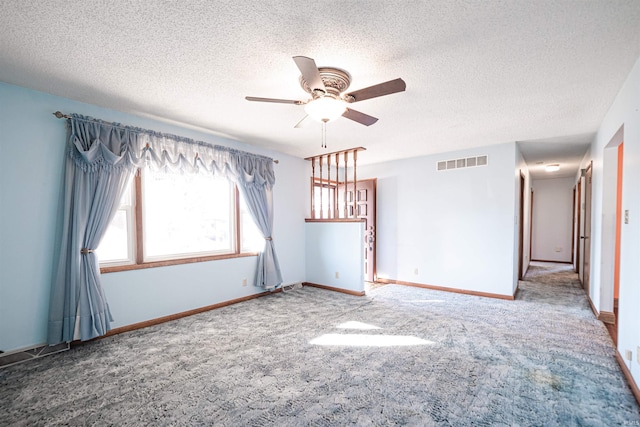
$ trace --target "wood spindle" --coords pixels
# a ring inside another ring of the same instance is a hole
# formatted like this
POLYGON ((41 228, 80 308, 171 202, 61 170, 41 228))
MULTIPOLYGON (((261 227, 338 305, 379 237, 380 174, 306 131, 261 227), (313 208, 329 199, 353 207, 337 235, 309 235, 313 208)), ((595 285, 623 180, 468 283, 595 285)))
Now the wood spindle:
POLYGON ((316 161, 315 157, 311 157, 312 170, 311 191, 311 216, 314 220, 316 218, 315 211, 315 196, 314 198, 315 190, 315 161, 316 161))
POLYGON ((354 167, 353 176, 353 193, 354 195, 353 200, 354 214, 354 218, 358 217, 357 208, 357 183, 356 185, 357 179, 356 173, 357 165, 357 150, 353 150, 353 163, 354 161, 353 169, 354 167))
POLYGON ((327 180, 327 195, 328 215, 330 219, 334 219, 333 203, 331 199, 332 177, 332 165, 331 156, 330 152, 327 156, 328 179, 327 180))
POLYGON ((344 153, 344 164, 345 162, 344 169, 344 219, 348 218, 348 183, 348 153, 346 150, 344 153))
POLYGON ((330 154, 327 154, 326 162, 327 166, 327 183, 326 187, 328 191, 327 192, 327 217, 328 219, 332 217, 331 207, 332 209, 332 207, 330 195, 330 191, 329 191, 331 183, 331 167, 330 154))
POLYGON ((336 183, 334 195, 334 218, 339 218, 338 201, 339 177, 339 153, 335 154, 336 176, 336 183))
POLYGON ((324 219, 322 190, 323 186, 323 158, 321 155, 319 158, 320 178, 320 218, 324 219))
MULTIPOLYGON (((326 216, 322 218, 330 219, 330 204, 325 200, 324 199, 324 187, 325 189, 327 184, 323 183, 321 192, 321 196, 323 199, 323 206, 325 206, 326 212, 326 216)), ((328 177, 330 176, 330 162, 325 159, 325 163, 328 177)), ((328 178, 327 180, 324 182, 328 182, 328 178)))

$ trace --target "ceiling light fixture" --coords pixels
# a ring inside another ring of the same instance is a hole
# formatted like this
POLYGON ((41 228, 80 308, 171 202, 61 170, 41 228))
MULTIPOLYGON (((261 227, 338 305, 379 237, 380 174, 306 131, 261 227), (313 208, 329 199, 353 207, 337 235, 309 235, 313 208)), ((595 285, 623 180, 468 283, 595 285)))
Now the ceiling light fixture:
POLYGON ((558 164, 550 164, 545 167, 545 171, 548 172, 555 172, 560 170, 560 165, 558 164))
POLYGON ((305 112, 313 119, 322 123, 322 134, 321 147, 326 149, 326 123, 342 116, 342 114, 347 110, 347 102, 331 95, 324 95, 324 96, 313 99, 305 104, 305 112))
POLYGON ((326 96, 314 99, 305 104, 305 111, 310 117, 319 122, 323 122, 325 123, 333 120, 341 116, 346 111, 347 103, 343 100, 334 98, 333 96, 326 96))

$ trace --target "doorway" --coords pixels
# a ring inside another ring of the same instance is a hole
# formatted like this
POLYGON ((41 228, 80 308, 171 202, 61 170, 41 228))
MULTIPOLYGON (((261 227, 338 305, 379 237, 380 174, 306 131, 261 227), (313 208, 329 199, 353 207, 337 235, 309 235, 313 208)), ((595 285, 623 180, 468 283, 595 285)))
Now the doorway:
POLYGON ((518 280, 522 280, 524 275, 524 261, 523 257, 524 253, 524 212, 525 190, 525 177, 520 171, 520 190, 519 213, 519 243, 518 266, 518 280))
POLYGON ((620 264, 621 252, 621 235, 624 218, 622 204, 624 145, 622 141, 622 132, 618 132, 603 151, 603 184, 601 258, 600 297, 599 319, 605 322, 614 342, 617 343, 617 329, 618 305, 620 298, 620 284, 621 268, 620 264))
POLYGON ((616 185, 616 217, 615 240, 614 271, 614 303, 613 307, 614 317, 614 334, 611 335, 615 344, 617 344, 618 310, 620 283, 620 269, 621 247, 621 231, 623 218, 622 201, 623 169, 624 147, 623 141, 618 147, 617 156, 618 154, 616 185))
POLYGON ((377 181, 376 178, 359 181, 357 181, 357 185, 356 204, 357 208, 356 217, 364 220, 364 280, 367 282, 375 282, 377 278, 376 275, 376 191, 377 181))
POLYGON ((364 229, 363 256, 364 262, 363 269, 365 282, 373 282, 377 281, 376 268, 376 198, 377 178, 356 181, 354 194, 354 186, 353 182, 348 182, 346 190, 344 183, 332 187, 338 202, 338 219, 358 218, 363 220, 364 229))
POLYGON ((529 258, 531 259, 533 251, 533 221, 534 195, 534 191, 531 187, 530 196, 529 219, 529 258))
MULTIPOLYGON (((577 236, 581 236, 582 225, 581 221, 582 215, 581 213, 582 209, 582 180, 580 179, 577 184, 576 189, 576 212, 575 210, 576 232, 577 236)), ((581 239, 577 239, 576 243, 575 258, 575 272, 579 274, 580 280, 582 281, 581 271, 580 267, 581 255, 581 239)))
POLYGON ((585 202, 584 217, 583 234, 581 238, 583 245, 583 261, 582 265, 583 275, 583 287, 590 300, 590 268, 591 246, 591 211, 592 189, 592 163, 591 161, 585 172, 585 202))

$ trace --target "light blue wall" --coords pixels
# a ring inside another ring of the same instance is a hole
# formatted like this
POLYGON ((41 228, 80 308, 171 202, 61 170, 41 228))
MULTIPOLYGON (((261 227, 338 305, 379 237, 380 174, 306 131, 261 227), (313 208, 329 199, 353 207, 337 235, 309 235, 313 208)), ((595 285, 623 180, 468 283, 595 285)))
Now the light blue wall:
POLYGON ((319 284, 352 291, 360 292, 364 291, 364 247, 363 222, 340 222, 336 223, 324 222, 311 222, 306 224, 306 274, 308 282, 319 284))
MULTIPOLYGON (((9 351, 41 344, 46 341, 49 292, 58 225, 64 146, 66 135, 65 122, 54 117, 53 112, 77 113, 126 124, 175 134, 277 158, 274 198, 275 219, 273 235, 285 283, 305 281, 305 215, 308 203, 308 164, 303 160, 189 129, 6 84, 0 84, 0 350, 9 351)), ((255 257, 251 257, 107 274, 103 275, 103 284, 115 319, 114 328, 257 293, 262 289, 242 285, 242 279, 247 278, 251 284, 255 273, 255 257)))
POLYGON ((640 350, 640 317, 638 313, 640 302, 640 194, 637 187, 640 182, 640 59, 639 57, 605 117, 591 146, 590 153, 583 161, 581 168, 585 168, 593 160, 592 198, 591 251, 590 297, 597 311, 612 311, 613 303, 612 285, 603 280, 603 258, 608 257, 603 252, 603 239, 607 237, 605 218, 607 212, 604 205, 608 196, 604 193, 611 190, 605 184, 605 154, 608 146, 616 136, 622 126, 624 126, 622 138, 624 142, 622 197, 622 211, 629 211, 629 222, 622 222, 620 253, 620 288, 618 312, 618 350, 620 355, 625 355, 627 350, 632 352, 631 360, 624 360, 636 383, 640 385, 640 363, 638 357, 640 350))
POLYGON ((517 265, 514 249, 517 245, 516 220, 517 193, 515 176, 516 164, 516 147, 514 142, 455 152, 427 156, 358 167, 358 178, 377 178, 377 275, 381 278, 502 295, 513 295, 517 265), (489 155, 488 166, 474 167, 442 171, 436 171, 436 162, 481 155, 489 155))

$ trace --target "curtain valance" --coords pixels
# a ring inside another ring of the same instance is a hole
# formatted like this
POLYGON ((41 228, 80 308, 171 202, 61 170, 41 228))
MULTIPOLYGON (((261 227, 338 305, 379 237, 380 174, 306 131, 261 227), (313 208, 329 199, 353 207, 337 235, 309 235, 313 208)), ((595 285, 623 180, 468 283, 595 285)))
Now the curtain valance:
POLYGON ((109 152, 122 157, 118 164, 114 163, 113 167, 124 166, 148 167, 166 172, 191 173, 206 172, 226 177, 236 182, 243 182, 272 187, 275 182, 275 176, 272 158, 184 137, 141 128, 106 122, 90 117, 72 113, 69 121, 70 135, 69 154, 83 170, 95 169, 98 164, 109 165, 109 152))

